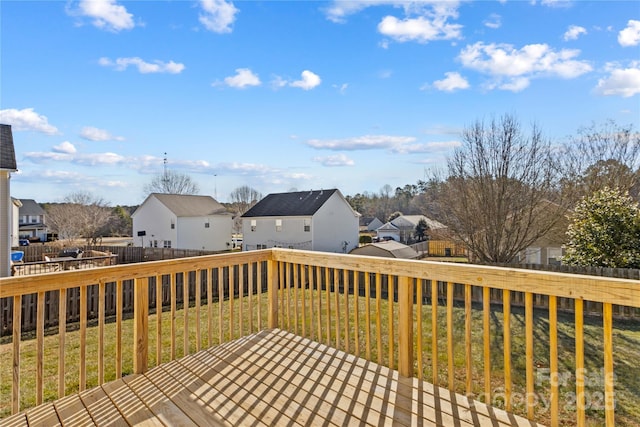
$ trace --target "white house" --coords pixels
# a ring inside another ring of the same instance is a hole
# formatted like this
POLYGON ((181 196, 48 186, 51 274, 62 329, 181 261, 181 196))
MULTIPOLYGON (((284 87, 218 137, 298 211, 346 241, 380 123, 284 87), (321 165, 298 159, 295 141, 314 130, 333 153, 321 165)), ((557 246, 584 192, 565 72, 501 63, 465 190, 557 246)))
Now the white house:
POLYGON ((359 236, 359 214, 353 209, 338 189, 323 190, 269 194, 249 210, 242 216, 243 242, 244 250, 264 249, 274 247, 290 248, 339 253, 346 253, 358 246, 359 236))
POLYGON ((135 244, 141 246, 186 249, 199 249, 215 251, 230 249, 233 223, 232 214, 226 211, 225 207, 209 196, 151 193, 132 215, 133 227, 133 236, 135 244))
POLYGON ((0 124, 0 277, 5 277, 10 276, 10 263, 13 227, 13 205, 10 193, 10 183, 11 173, 17 170, 11 125, 0 124))
POLYGON ((20 199, 21 205, 22 205, 19 209, 19 230, 20 238, 26 239, 33 238, 39 239, 43 242, 47 241, 48 229, 46 223, 46 212, 35 200, 29 199, 20 199))
POLYGON ((427 234, 431 236, 435 233, 442 233, 447 227, 438 221, 431 219, 423 215, 401 215, 391 221, 386 223, 376 230, 378 239, 392 238, 394 240, 399 242, 406 243, 413 241, 415 238, 415 230, 420 220, 424 219, 428 227, 427 234))
POLYGON ((22 204, 20 200, 12 197, 12 212, 11 221, 12 225, 11 238, 11 246, 15 247, 19 246, 19 240, 20 236, 19 231, 19 211, 22 206, 22 204))

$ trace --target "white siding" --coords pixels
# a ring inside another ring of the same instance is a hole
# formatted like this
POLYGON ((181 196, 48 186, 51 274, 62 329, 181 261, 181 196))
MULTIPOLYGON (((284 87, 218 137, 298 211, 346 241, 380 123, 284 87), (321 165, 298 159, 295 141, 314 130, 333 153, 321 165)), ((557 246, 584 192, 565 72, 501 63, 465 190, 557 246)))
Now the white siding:
POLYGON ((150 197, 133 213, 133 239, 136 246, 150 246, 150 242, 154 241, 158 241, 158 246, 163 248, 163 241, 172 241, 172 247, 176 248, 177 239, 177 219, 173 213, 163 204, 154 197, 150 197), (142 237, 137 236, 139 231, 145 231, 146 235, 142 237), (171 228, 172 221, 176 226, 173 230, 171 228))
POLYGON ((313 218, 312 228, 313 240, 313 250, 320 251, 340 253, 349 253, 353 248, 358 247, 359 239, 359 217, 346 201, 340 196, 339 192, 335 192, 316 213, 313 218))
POLYGON ((12 204, 10 193, 10 173, 5 170, 0 170, 0 201, 1 199, 0 219, 0 277, 5 277, 10 276, 11 231, 12 227, 11 220, 13 202, 12 204))
POLYGON ((12 206, 12 215, 11 219, 12 227, 11 242, 11 246, 16 247, 19 245, 19 225, 18 221, 19 215, 19 208, 17 204, 11 202, 12 206))
POLYGON ((277 247, 312 250, 313 227, 313 219, 310 217, 260 217, 258 218, 243 218, 242 224, 243 236, 243 250, 253 250, 257 249, 258 245, 265 245, 266 248, 277 247), (305 220, 311 222, 311 230, 307 232, 304 231, 305 220), (281 220, 282 224, 281 231, 276 231, 276 220, 281 220), (255 228, 252 232, 252 221, 255 221, 255 228))
POLYGON ((178 218, 177 230, 178 230, 177 240, 173 247, 184 249, 199 249, 216 251, 220 251, 230 249, 232 233, 233 221, 231 215, 213 215, 205 217, 186 217, 178 218), (209 227, 204 226, 208 221, 209 227))

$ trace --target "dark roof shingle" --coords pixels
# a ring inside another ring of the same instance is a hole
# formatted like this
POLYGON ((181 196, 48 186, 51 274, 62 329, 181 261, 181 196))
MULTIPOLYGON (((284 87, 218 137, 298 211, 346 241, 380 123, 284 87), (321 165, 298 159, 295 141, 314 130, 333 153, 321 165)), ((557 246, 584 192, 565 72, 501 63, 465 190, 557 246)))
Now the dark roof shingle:
POLYGON ((250 217, 291 216, 312 216, 338 189, 330 189, 328 190, 305 191, 284 193, 273 193, 266 196, 244 214, 242 216, 243 218, 250 217))
POLYGON ((0 124, 0 169, 15 171, 17 168, 15 156, 15 152, 12 133, 11 126, 4 124, 0 124))

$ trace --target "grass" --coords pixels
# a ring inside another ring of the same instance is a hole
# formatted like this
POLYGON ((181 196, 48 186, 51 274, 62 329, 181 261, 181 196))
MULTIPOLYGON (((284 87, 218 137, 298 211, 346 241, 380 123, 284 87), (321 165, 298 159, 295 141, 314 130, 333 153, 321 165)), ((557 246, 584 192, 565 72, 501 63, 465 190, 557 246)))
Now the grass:
MULTIPOLYGON (((640 354, 640 321, 615 321, 613 338, 616 404, 616 426, 640 426, 640 377, 637 370, 637 361, 640 354)), ((320 326, 321 336, 317 337, 317 292, 305 292, 306 314, 302 317, 302 303, 298 303, 298 318, 296 323, 294 291, 290 290, 281 308, 280 327, 302 335, 303 317, 307 336, 321 342, 336 346, 335 312, 344 312, 345 302, 343 294, 330 293, 332 325, 326 328, 326 291, 320 293, 323 315, 320 326), (313 318, 308 310, 313 297, 313 318)), ((602 361, 603 344, 601 319, 586 318, 584 327, 586 380, 587 425, 602 425, 604 421, 602 361)), ((575 348, 573 315, 558 313, 558 327, 560 378, 560 425, 575 425, 575 348)), ((548 395, 549 381, 548 317, 546 311, 535 309, 534 314, 534 358, 537 400, 535 421, 549 425, 548 395)), ((512 306, 511 316, 513 405, 512 412, 526 416, 525 395, 525 327, 523 310, 512 306)), ((389 341, 389 306, 387 300, 381 300, 380 307, 382 354, 377 353, 376 304, 373 299, 370 304, 371 322, 371 359, 397 368, 398 344, 397 304, 392 305, 396 313, 393 318, 394 337, 389 341), (394 364, 390 363, 389 347, 392 343, 394 364)), ((504 385, 502 337, 502 312, 500 306, 492 306, 491 327, 492 406, 504 407, 502 393, 504 385)), ((249 305, 246 296, 241 304, 236 298, 233 303, 233 317, 229 301, 223 303, 222 319, 223 325, 222 342, 257 331, 257 316, 250 325, 248 317, 249 305), (239 317, 241 306, 244 315, 242 323, 239 317)), ((21 409, 35 406, 35 339, 26 339, 21 344, 21 409)), ((472 332, 473 396, 482 400, 484 391, 482 341, 482 311, 475 306, 472 313, 472 332)), ((455 391, 465 394, 464 308, 454 307, 454 363, 455 391)), ((55 330, 45 338, 44 373, 44 401, 56 400, 57 396, 58 337, 55 330)), ((65 357, 65 389, 67 394, 78 391, 79 331, 70 329, 66 334, 65 357)), ((0 418, 9 415, 11 408, 11 343, 0 344, 0 418)), ((349 351, 354 352, 357 334, 361 357, 366 356, 365 297, 358 297, 360 329, 355 331, 354 296, 350 294, 349 351)), ((447 383, 446 307, 439 305, 437 319, 439 383, 444 387, 447 383)), ((432 381, 431 360, 431 306, 422 306, 423 361, 422 374, 426 381, 432 381)), ((98 328, 90 327, 87 331, 87 388, 98 385, 97 365, 98 355, 98 328)), ((115 380, 115 322, 105 325, 105 381, 115 380)), ((208 335, 207 305, 200 308, 202 348, 220 344, 218 302, 212 305, 214 333, 210 342, 208 335)), ((132 323, 131 319, 123 321, 123 375, 131 373, 133 366, 131 350, 133 346, 132 323)), ((171 360, 170 335, 170 313, 165 311, 162 315, 162 363, 171 360)), ((149 316, 149 367, 156 365, 156 313, 149 316)), ((183 356, 184 310, 176 311, 176 358, 183 356)), ((187 325, 189 353, 196 352, 195 308, 191 306, 187 325)), ((344 350, 348 349, 343 316, 340 320, 339 347, 344 350)), ((262 295, 261 306, 262 328, 267 327, 267 312, 266 295, 262 295)), ((257 310, 258 298, 253 297, 253 308, 257 310)))

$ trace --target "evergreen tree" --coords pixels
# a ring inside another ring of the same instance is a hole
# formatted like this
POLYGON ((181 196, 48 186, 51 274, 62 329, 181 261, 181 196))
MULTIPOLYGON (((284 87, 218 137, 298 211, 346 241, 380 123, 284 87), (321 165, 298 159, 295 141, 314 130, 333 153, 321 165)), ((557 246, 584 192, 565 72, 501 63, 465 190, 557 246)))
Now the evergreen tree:
POLYGON ((617 189, 604 188, 590 196, 583 198, 576 208, 570 225, 567 232, 569 238, 563 262, 570 265, 609 267, 614 268, 640 268, 640 208, 629 195, 617 189))

